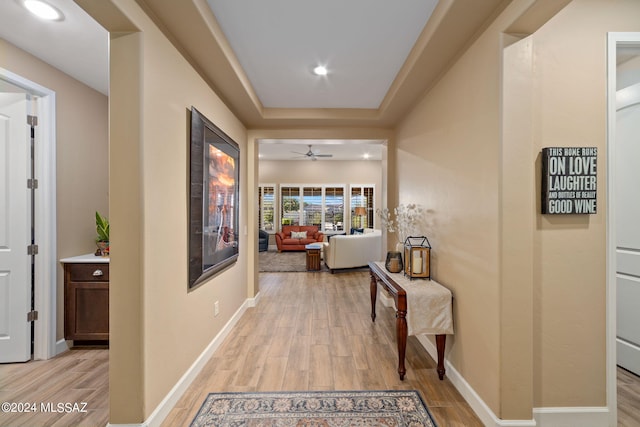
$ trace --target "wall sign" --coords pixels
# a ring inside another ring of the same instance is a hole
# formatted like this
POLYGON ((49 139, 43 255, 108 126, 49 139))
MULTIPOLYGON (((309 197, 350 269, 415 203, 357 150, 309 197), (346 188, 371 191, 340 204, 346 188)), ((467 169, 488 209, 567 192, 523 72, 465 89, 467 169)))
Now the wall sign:
POLYGON ((596 214, 597 168, 597 147, 549 147, 542 150, 542 214, 596 214))

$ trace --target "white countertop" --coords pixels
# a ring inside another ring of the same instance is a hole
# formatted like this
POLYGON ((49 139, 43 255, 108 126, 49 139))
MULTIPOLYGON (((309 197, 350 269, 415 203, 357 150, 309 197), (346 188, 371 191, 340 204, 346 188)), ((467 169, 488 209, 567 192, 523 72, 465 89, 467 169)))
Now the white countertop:
POLYGON ((87 254, 66 258, 60 260, 61 263, 109 263, 110 259, 109 257, 96 256, 92 253, 87 254))

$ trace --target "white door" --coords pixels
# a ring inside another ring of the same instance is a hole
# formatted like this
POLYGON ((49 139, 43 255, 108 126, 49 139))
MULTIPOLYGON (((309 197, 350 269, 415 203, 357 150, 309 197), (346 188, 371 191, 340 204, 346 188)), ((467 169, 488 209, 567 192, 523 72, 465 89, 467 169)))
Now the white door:
MULTIPOLYGON (((619 104, 617 113, 616 134, 616 180, 616 220, 617 252, 616 256, 617 268, 617 349, 617 364, 626 369, 640 375, 640 83, 624 89, 626 95, 637 91, 637 99, 619 104)), ((619 91, 618 99, 622 98, 619 91)))
POLYGON ((27 253, 27 248, 31 241, 31 210, 30 191, 27 187, 27 180, 30 173, 30 136, 27 121, 28 102, 25 93, 0 93, 0 362, 21 362, 31 359, 31 327, 26 318, 31 306, 31 257, 27 253))

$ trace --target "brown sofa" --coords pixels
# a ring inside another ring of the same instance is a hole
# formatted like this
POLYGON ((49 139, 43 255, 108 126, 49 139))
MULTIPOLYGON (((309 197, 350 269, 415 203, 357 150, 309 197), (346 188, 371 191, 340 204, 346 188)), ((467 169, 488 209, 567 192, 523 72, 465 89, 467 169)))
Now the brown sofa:
POLYGON ((318 226, 305 226, 283 225, 281 231, 276 233, 275 236, 278 252, 287 251, 300 251, 305 250, 305 245, 312 243, 322 242, 324 238, 323 232, 318 231, 318 226), (291 231, 298 232, 306 231, 306 238, 292 238, 291 231))

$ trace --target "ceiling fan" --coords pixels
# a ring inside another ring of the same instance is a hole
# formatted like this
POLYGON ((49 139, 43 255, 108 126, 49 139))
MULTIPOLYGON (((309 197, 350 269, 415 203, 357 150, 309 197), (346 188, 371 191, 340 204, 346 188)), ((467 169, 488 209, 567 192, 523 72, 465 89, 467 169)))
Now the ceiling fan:
POLYGON ((316 161, 318 157, 319 158, 329 158, 334 156, 331 154, 316 154, 312 149, 312 145, 308 145, 309 149, 306 153, 304 153, 292 151, 292 153, 297 154, 303 157, 304 158, 308 158, 312 160, 312 161, 316 161))

